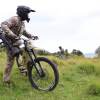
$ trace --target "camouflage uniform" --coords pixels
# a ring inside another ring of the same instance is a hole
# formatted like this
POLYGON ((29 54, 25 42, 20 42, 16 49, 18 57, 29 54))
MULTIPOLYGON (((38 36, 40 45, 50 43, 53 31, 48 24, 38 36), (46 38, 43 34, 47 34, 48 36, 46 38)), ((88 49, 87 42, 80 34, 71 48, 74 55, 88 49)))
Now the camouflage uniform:
MULTIPOLYGON (((1 23, 1 27, 4 32, 5 36, 8 38, 9 42, 15 43, 16 41, 15 37, 16 39, 16 37, 20 37, 22 34, 29 38, 33 37, 25 30, 25 25, 23 21, 21 21, 20 17, 16 16, 14 16, 9 19, 1 23)), ((7 47, 7 53, 6 51, 7 55, 7 63, 4 73, 3 80, 6 82, 10 80, 10 75, 14 61, 14 56, 11 55, 13 54, 11 54, 9 49, 7 47)))

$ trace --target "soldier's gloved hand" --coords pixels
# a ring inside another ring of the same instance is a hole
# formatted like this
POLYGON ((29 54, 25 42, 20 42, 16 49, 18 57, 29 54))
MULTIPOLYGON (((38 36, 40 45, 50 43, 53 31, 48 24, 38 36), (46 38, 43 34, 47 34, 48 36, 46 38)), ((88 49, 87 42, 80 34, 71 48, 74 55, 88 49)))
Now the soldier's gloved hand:
POLYGON ((38 36, 32 36, 33 41, 34 40, 38 40, 39 39, 38 36))

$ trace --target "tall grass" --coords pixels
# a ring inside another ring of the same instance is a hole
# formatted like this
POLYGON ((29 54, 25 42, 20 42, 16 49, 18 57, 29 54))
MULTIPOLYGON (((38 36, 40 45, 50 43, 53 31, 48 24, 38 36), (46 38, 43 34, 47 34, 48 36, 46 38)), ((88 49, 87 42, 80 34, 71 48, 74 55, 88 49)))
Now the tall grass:
POLYGON ((0 53, 0 79, 1 77, 0 86, 0 100, 57 100, 55 99, 60 100, 100 100, 100 59, 87 59, 83 57, 72 57, 64 59, 61 59, 57 57, 53 56, 45 56, 54 62, 58 67, 59 72, 60 76, 59 83, 55 90, 50 92, 46 92, 38 91, 31 87, 27 77, 21 75, 17 67, 16 63, 14 64, 11 76, 11 80, 13 81, 12 85, 9 87, 8 87, 3 84, 2 77, 4 69, 4 67, 6 63, 6 57, 4 52, 0 53))

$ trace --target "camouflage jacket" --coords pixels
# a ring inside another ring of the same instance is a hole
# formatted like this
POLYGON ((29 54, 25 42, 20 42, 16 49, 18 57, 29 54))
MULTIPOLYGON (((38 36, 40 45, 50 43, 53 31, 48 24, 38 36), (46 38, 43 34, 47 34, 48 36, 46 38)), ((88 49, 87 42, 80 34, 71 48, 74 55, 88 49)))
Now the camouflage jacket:
POLYGON ((20 17, 16 16, 14 16, 5 21, 1 23, 1 27, 4 32, 8 37, 15 38, 17 36, 21 36, 22 34, 27 37, 30 38, 31 38, 31 34, 30 34, 25 30, 25 26, 24 22, 20 20, 20 17))

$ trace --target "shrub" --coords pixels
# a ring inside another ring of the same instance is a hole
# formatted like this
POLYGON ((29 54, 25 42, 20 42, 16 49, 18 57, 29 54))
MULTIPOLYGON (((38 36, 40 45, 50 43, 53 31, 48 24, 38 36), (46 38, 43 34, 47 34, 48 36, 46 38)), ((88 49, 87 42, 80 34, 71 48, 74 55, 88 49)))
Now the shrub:
POLYGON ((84 63, 86 64, 82 64, 78 65, 78 72, 87 74, 91 74, 95 72, 95 66, 93 64, 89 63, 84 63))
POLYGON ((91 85, 90 84, 87 90, 88 94, 93 95, 100 95, 100 80, 96 80, 92 82, 91 85))

